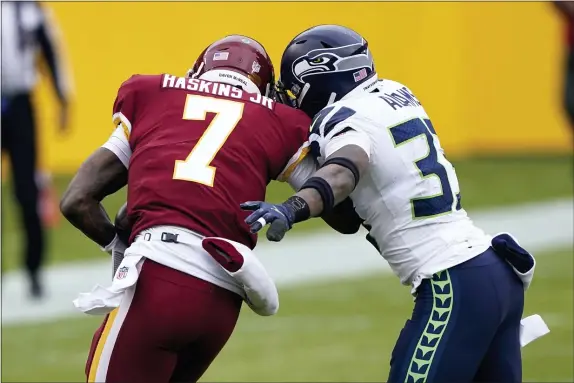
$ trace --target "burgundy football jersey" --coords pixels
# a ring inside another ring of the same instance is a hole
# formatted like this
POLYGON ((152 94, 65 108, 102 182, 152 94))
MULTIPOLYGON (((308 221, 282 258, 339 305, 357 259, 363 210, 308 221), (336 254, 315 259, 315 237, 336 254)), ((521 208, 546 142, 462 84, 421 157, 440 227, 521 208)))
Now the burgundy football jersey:
POLYGON ((114 106, 114 122, 121 125, 128 138, 132 153, 129 165, 128 188, 128 213, 133 226, 130 242, 141 230, 158 225, 171 225, 186 228, 205 236, 216 236, 236 241, 252 248, 256 245, 256 235, 251 234, 244 220, 248 214, 239 208, 240 203, 251 200, 265 200, 266 185, 281 173, 290 159, 307 139, 310 120, 303 112, 293 109, 260 95, 247 93, 230 85, 180 77, 165 75, 134 75, 120 86, 114 106))

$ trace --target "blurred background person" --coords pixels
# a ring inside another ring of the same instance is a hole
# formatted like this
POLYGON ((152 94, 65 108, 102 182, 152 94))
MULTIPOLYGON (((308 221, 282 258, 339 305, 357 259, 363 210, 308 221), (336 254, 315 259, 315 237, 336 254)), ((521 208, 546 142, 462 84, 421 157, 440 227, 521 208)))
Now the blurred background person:
POLYGON ((16 198, 20 206, 22 223, 25 230, 24 255, 25 266, 29 280, 29 292, 32 298, 42 298, 43 292, 40 273, 44 260, 46 244, 43 224, 54 224, 58 216, 55 212, 55 196, 50 186, 50 173, 38 170, 38 151, 35 112, 32 96, 38 77, 38 53, 44 59, 59 101, 60 111, 58 124, 61 133, 65 133, 68 127, 69 91, 55 39, 54 27, 45 9, 37 2, 2 2, 2 53, 1 58, 2 70, 1 74, 2 86, 2 128, 1 133, 2 149, 10 158, 12 179, 16 198))
POLYGON ((553 3, 563 17, 565 22, 566 52, 565 70, 564 77, 564 97, 563 101, 570 125, 571 128, 574 129, 574 2, 566 1, 554 1, 553 3))

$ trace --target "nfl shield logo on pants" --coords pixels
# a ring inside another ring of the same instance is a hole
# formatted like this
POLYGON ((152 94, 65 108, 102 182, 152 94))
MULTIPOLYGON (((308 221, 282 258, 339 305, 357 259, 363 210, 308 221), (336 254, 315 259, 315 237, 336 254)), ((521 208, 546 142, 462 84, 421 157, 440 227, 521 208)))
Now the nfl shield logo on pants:
POLYGON ((129 268, 125 266, 118 269, 117 279, 124 279, 127 275, 129 268))

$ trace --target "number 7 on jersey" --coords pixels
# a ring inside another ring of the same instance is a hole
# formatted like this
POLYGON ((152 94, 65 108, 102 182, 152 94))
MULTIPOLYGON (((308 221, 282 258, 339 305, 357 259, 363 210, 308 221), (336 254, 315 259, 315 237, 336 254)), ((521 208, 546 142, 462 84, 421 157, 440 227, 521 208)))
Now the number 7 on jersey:
POLYGON ((213 187, 216 172, 216 168, 210 165, 216 155, 241 119, 243 114, 244 103, 223 99, 187 94, 183 115, 183 120, 206 120, 206 113, 215 113, 215 116, 185 160, 176 160, 172 179, 194 182, 213 187))

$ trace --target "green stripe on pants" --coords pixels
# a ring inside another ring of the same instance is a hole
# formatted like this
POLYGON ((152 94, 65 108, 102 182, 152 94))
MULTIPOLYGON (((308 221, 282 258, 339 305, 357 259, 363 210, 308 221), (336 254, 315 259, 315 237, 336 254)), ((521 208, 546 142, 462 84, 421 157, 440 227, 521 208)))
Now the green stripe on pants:
POLYGON ((405 380, 405 383, 410 381, 420 383, 426 382, 429 372, 431 368, 433 359, 449 321, 451 315, 454 299, 454 295, 453 288, 448 270, 434 274, 431 280, 431 284, 433 296, 433 307, 427 324, 418 342, 413 354, 405 380))

